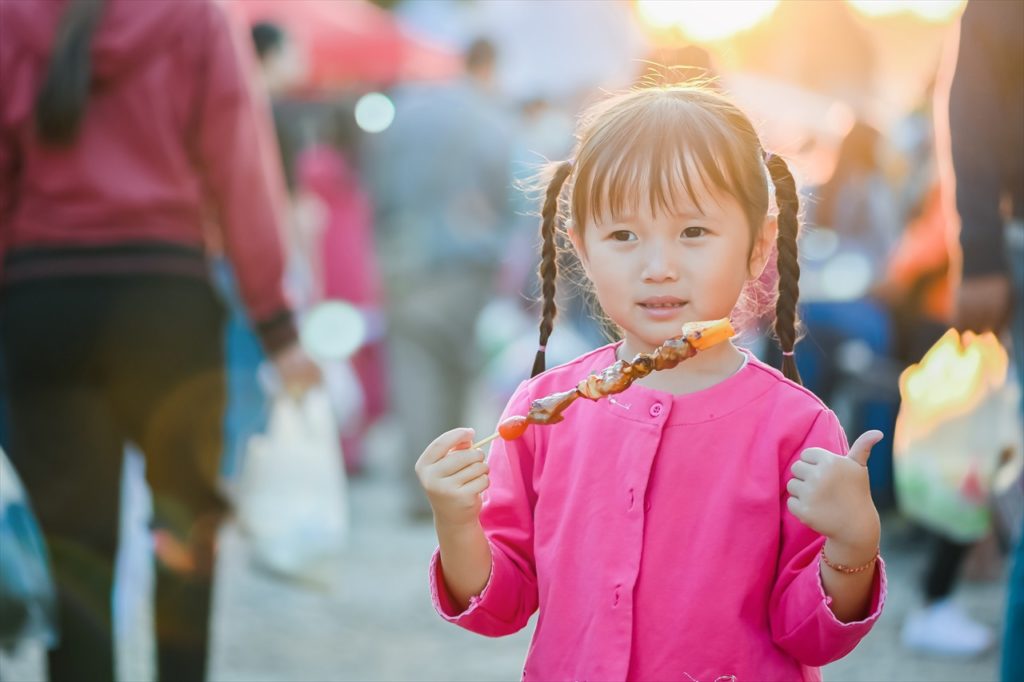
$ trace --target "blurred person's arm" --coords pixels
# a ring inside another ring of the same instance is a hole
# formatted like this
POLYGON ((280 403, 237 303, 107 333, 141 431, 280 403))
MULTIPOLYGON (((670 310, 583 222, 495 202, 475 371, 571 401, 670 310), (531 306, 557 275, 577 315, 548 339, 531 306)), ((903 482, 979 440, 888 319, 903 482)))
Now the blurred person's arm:
POLYGON ((1010 308, 1010 286, 1004 238, 1004 218, 999 207, 1003 193, 1002 174, 1003 146, 1009 138, 1007 126, 1021 126, 1021 121, 1012 119, 1000 104, 1004 100, 1002 77, 1005 68, 1015 68, 1011 61, 1021 57, 999 40, 1005 32, 991 29, 1003 18, 1005 8, 1014 4, 970 2, 961 19, 958 55, 949 93, 949 131, 956 190, 956 206, 960 219, 959 240, 962 252, 962 280, 956 296, 954 316, 957 327, 980 330, 1001 328, 1007 320, 1010 308))
POLYGON ((297 344, 297 329, 283 287, 285 256, 282 227, 285 192, 280 163, 273 140, 273 131, 267 98, 258 96, 254 89, 255 57, 245 35, 233 29, 223 8, 211 2, 204 34, 199 39, 205 48, 196 140, 196 154, 208 194, 213 201, 225 249, 237 275, 241 296, 266 352, 273 359, 286 389, 296 395, 320 381, 319 371, 297 344))
POLYGON ((2 272, 2 265, 8 228, 14 208, 15 194, 17 184, 16 179, 18 172, 18 160, 16 144, 10 132, 0 126, 0 272, 2 272))
POLYGON ((230 24, 223 9, 210 2, 209 22, 200 38, 205 49, 199 110, 197 116, 196 154, 209 196, 213 201, 226 252, 238 276, 242 298, 268 353, 272 355, 295 341, 296 333, 290 307, 283 290, 285 252, 282 237, 284 189, 280 166, 272 146, 271 129, 267 101, 255 94, 252 82, 254 57, 230 24))

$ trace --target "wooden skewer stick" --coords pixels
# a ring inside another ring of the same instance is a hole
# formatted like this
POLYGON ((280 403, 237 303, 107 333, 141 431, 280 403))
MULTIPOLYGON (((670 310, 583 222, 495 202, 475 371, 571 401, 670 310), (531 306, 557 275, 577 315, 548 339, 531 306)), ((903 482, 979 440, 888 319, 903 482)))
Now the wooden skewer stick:
POLYGON ((471 445, 471 449, 477 449, 491 442, 499 437, 499 432, 494 432, 489 436, 471 445))

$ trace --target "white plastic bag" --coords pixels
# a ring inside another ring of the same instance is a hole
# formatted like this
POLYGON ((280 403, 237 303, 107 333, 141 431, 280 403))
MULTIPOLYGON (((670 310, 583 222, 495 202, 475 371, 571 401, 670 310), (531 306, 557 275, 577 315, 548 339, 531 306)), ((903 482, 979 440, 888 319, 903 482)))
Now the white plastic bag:
POLYGON ((894 436, 894 464, 896 488, 901 510, 910 517, 958 542, 971 542, 984 536, 992 527, 991 503, 1002 491, 1004 479, 1013 482, 1024 458, 1022 454, 1018 388, 1008 370, 1007 354, 991 332, 978 336, 966 331, 962 338, 952 328, 928 351, 920 363, 907 369, 900 377, 901 405, 894 436))
POLYGON ((258 565, 280 575, 326 588, 333 587, 349 531, 347 488, 335 419, 327 392, 321 387, 309 391, 299 402, 283 396, 277 398, 272 408, 267 433, 250 440, 239 489, 238 508, 241 529, 250 537, 253 559, 258 565))
POLYGON ((30 505, 26 491, 2 449, 0 449, 0 650, 13 649, 24 640, 39 639, 52 648, 58 640, 56 593, 50 572, 49 559, 43 536, 30 505))

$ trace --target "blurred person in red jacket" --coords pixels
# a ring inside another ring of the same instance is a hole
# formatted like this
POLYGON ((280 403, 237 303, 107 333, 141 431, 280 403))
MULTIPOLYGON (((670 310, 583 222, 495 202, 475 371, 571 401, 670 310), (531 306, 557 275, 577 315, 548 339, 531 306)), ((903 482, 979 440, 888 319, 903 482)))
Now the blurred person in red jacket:
POLYGON ((208 280, 207 244, 220 244, 236 268, 243 300, 288 389, 298 394, 319 380, 318 369, 298 347, 290 308, 281 288, 283 261, 279 222, 282 185, 270 142, 267 106, 250 88, 252 47, 231 28, 223 10, 213 2, 74 0, 0 4, 0 255, 0 322, 11 409, 11 458, 29 490, 50 548, 59 594, 60 644, 49 655, 50 680, 112 680, 114 671, 110 602, 118 532, 119 477, 125 442, 134 441, 146 455, 146 475, 153 494, 157 571, 155 612, 159 679, 196 680, 205 676, 215 533, 228 506, 216 486, 225 391, 222 327, 225 313, 208 280))
POLYGON ((359 474, 365 461, 364 438, 371 425, 388 411, 386 352, 381 336, 383 324, 383 291, 374 243, 373 205, 356 169, 342 151, 345 146, 338 119, 343 115, 338 112, 331 114, 328 125, 331 131, 325 141, 312 144, 297 155, 295 172, 298 188, 305 201, 315 201, 320 218, 313 250, 321 300, 343 301, 357 307, 367 320, 368 336, 350 360, 362 393, 364 406, 359 416, 351 423, 343 425, 341 443, 347 470, 351 474, 359 474))

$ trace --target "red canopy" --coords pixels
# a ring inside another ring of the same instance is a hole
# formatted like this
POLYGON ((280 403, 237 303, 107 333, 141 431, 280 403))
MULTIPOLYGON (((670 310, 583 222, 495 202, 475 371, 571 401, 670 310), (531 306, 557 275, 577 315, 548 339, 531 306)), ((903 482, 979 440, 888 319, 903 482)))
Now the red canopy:
POLYGON ((462 66, 455 52, 413 36, 406 32, 391 14, 366 0, 230 0, 229 4, 249 25, 263 20, 278 25, 305 51, 309 68, 305 86, 313 88, 334 88, 355 85, 387 86, 405 80, 427 80, 448 78, 458 73, 462 66))

